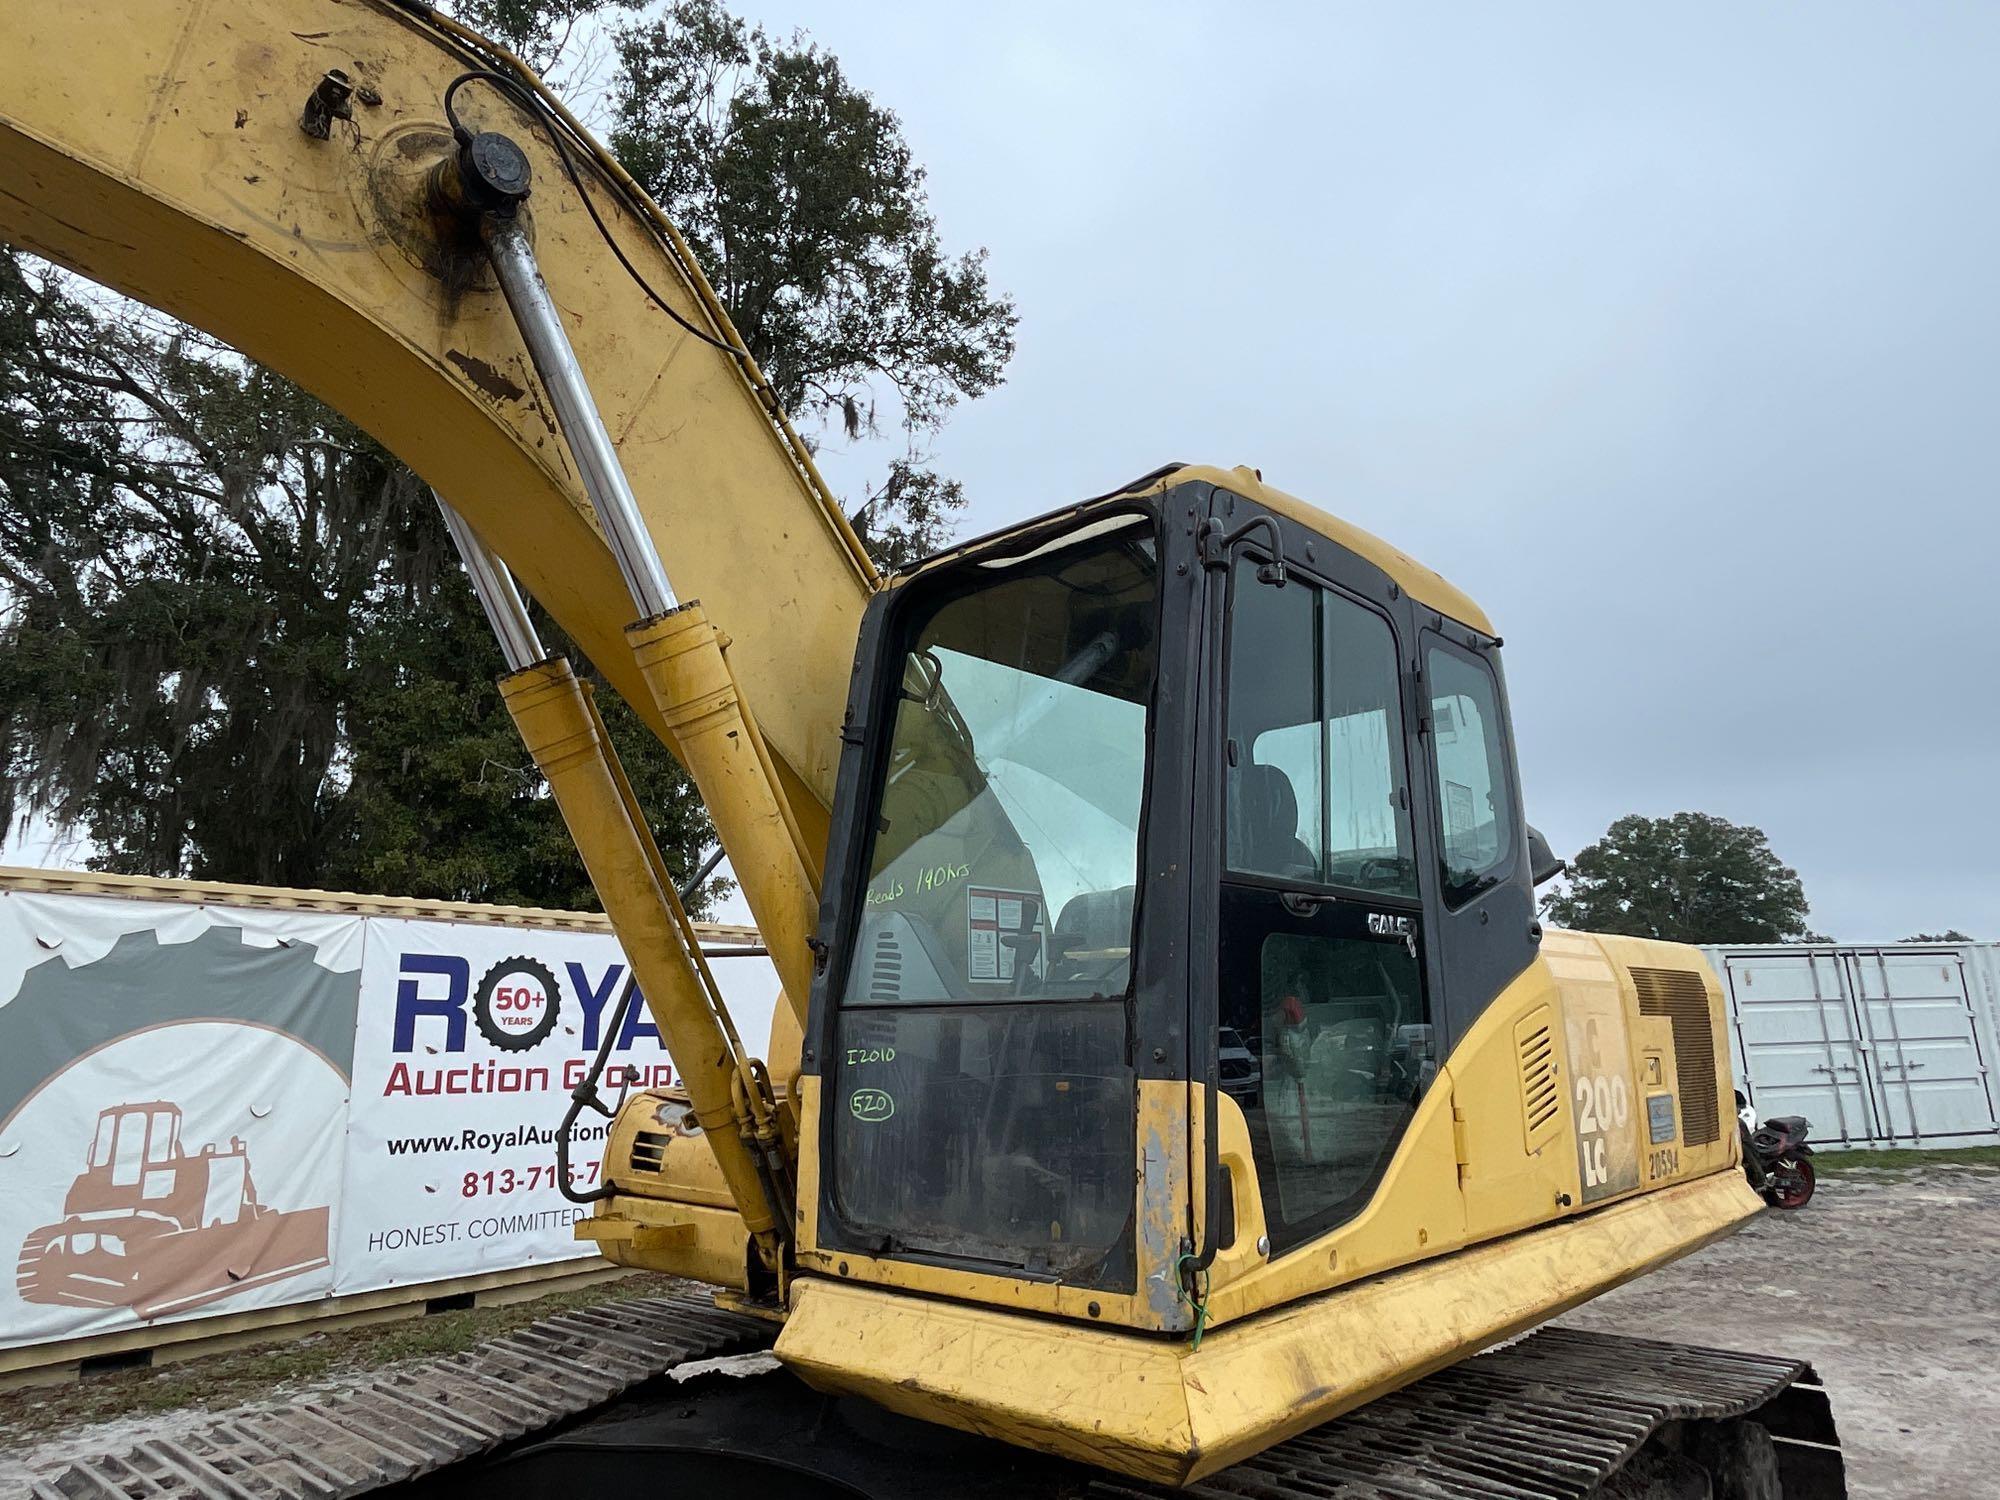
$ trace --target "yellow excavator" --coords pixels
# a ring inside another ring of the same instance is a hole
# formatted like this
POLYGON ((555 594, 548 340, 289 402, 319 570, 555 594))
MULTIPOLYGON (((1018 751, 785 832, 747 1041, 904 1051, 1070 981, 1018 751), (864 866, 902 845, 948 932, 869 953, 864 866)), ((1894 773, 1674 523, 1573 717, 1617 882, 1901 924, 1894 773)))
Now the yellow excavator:
POLYGON ((1724 1494, 1841 1493, 1839 1449, 1804 1366, 1633 1341, 1539 1333, 1479 1377, 1423 1379, 1739 1227, 1761 1206, 1740 1171, 1722 996, 1694 950, 1542 928, 1533 888, 1558 868, 1524 817, 1495 629, 1474 601, 1401 551, 1237 469, 1175 465, 879 578, 674 225, 516 57, 411 0, 18 0, 0 11, 0 236, 211 331, 354 418, 434 486, 509 665, 500 689, 567 822, 682 1081, 619 1108, 581 1235, 614 1261, 706 1282, 725 1306, 767 1321, 788 1402, 809 1388, 849 1415, 797 1446, 788 1473, 824 1492, 1005 1493, 1478 1494, 1636 1493, 1627 1460, 1650 1445, 1724 1494), (761 1057, 736 1032, 582 680, 537 639, 525 589, 692 773, 784 987, 761 1057), (1007 1444, 1044 1467, 1007 1470, 1007 1444))

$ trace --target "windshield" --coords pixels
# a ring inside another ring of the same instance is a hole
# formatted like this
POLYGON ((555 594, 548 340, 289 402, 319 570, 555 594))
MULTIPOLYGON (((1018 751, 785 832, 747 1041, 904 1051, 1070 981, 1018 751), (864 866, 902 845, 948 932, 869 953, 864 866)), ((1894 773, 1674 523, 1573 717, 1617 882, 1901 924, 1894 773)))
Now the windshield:
POLYGON ((863 952, 896 949, 895 965, 857 963, 847 979, 848 1002, 901 1003, 1123 993, 1129 980, 1130 942, 1155 645, 1153 543, 1138 517, 1117 535, 1013 564, 984 586, 943 603, 914 631, 904 658, 901 692, 882 780, 863 920, 863 952))
POLYGON ((938 590, 934 600, 908 599, 897 650, 895 709, 866 814, 872 834, 866 891, 854 927, 831 1067, 833 1194, 839 1221, 871 1248, 994 1263, 1090 1284, 1117 1275, 1114 1255, 1133 1212, 1135 1127, 1127 1012, 1150 706, 1157 660, 1157 566, 1151 525, 1134 514, 1034 554, 911 583, 938 590))

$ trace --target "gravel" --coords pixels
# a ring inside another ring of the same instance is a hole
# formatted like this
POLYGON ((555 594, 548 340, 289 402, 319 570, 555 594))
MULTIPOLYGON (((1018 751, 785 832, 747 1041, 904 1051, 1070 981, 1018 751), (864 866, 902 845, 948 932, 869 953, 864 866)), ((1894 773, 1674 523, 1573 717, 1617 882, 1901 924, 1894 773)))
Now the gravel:
POLYGON ((1737 1234, 1667 1268, 1605 1295, 1559 1320, 1573 1326, 1803 1358, 1813 1364, 1829 1390, 1854 1495, 1892 1499, 2000 1495, 2000 1266, 2000 1170, 1942 1165, 1917 1172, 1856 1171, 1822 1175, 1814 1201, 1797 1212, 1768 1211, 1737 1234))

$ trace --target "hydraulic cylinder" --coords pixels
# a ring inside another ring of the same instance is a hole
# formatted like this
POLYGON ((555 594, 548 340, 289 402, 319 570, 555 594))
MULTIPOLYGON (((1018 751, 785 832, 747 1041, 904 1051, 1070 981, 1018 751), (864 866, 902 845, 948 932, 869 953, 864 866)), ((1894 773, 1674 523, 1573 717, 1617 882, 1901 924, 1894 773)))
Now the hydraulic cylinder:
MULTIPOLYGON (((812 974, 811 940, 816 924, 815 881, 801 852, 802 840, 783 803, 768 752, 727 665, 719 635, 696 601, 628 628, 628 642, 724 844, 782 984, 789 1009, 803 1028, 812 974)), ((773 1063, 783 1069, 796 1061, 773 1053, 773 1063)))
POLYGON ((676 915, 679 901, 648 833, 635 824, 588 691, 567 662, 558 657, 514 672, 500 680, 502 694, 526 745, 548 781, 590 877, 621 940, 651 1014, 675 1062, 694 1113, 706 1133, 742 1219, 775 1263, 775 1208, 755 1155, 743 1137, 734 1093, 740 1067, 687 949, 676 915))

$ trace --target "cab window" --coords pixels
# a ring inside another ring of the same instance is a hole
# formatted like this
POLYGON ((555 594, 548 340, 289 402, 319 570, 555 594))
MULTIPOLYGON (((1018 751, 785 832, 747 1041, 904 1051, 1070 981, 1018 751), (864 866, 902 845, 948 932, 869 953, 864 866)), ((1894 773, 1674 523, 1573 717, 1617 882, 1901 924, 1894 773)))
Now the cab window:
POLYGON ((1426 652, 1434 790, 1438 808, 1443 886, 1447 903, 1456 908, 1498 882, 1513 860, 1517 824, 1507 772, 1496 681, 1487 662, 1446 642, 1432 641, 1426 652))
POLYGON ((1227 864, 1233 872, 1408 898, 1417 896, 1402 753, 1403 735, 1396 651, 1388 622, 1359 603, 1295 579, 1281 587, 1260 583, 1254 561, 1239 561, 1233 591, 1230 660, 1227 864))
POLYGON ((1326 731, 1325 777, 1327 789, 1326 879, 1335 886, 1413 899, 1418 895, 1410 829, 1409 798, 1402 771, 1404 738, 1397 657, 1391 628, 1382 617, 1335 594, 1322 595, 1323 680, 1322 709, 1326 731))
POLYGON ((1240 981, 1257 985, 1261 1042, 1257 1094, 1233 1091, 1251 1126, 1266 1216, 1275 1246, 1288 1247, 1359 1209, 1378 1180, 1436 1071, 1418 961, 1410 945, 1378 938, 1331 921, 1268 932, 1240 981))
POLYGON ((1295 581, 1281 588, 1257 581, 1254 562, 1239 560, 1233 585, 1229 706, 1230 759, 1226 859, 1231 870, 1294 882, 1318 882, 1322 874, 1322 788, 1325 766, 1325 734, 1318 707, 1319 660, 1318 591, 1295 581))
POLYGON ((146 1116, 139 1112, 126 1112, 117 1117, 112 1163, 112 1181, 115 1186, 130 1186, 138 1181, 142 1164, 146 1127, 146 1116))
POLYGON ((1135 513, 1101 518, 1072 540, 924 574, 904 587, 890 742, 865 791, 869 837, 866 900, 852 916, 847 978, 838 993, 830 1076, 831 1207, 842 1231, 878 1248, 1014 1269, 1092 1286, 1129 1278, 1136 1128, 1129 1004, 1152 703, 1159 653, 1157 541, 1148 517, 1135 513))

